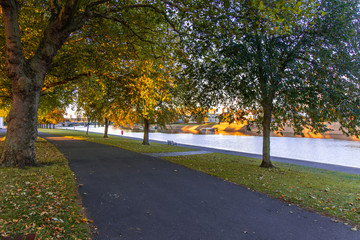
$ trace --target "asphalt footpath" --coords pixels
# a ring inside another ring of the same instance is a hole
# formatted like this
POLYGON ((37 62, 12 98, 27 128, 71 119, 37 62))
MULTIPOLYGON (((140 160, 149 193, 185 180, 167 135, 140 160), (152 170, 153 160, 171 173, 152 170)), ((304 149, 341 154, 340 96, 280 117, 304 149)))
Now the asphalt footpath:
POLYGON ((360 231, 352 231, 350 226, 332 219, 250 190, 209 175, 177 165, 156 157, 137 153, 115 147, 40 133, 40 136, 52 143, 68 158, 70 166, 80 184, 79 191, 88 218, 94 221, 93 229, 97 229, 92 239, 111 240, 178 240, 241 240, 245 239, 268 240, 355 240, 360 239, 360 231))

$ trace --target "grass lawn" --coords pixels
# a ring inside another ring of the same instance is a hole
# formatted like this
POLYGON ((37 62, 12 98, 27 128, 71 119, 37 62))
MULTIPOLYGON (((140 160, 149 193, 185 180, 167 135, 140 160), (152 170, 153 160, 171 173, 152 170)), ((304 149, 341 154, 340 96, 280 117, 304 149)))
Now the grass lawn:
MULTIPOLYGON (((265 169, 259 167, 260 163, 260 159, 249 158, 218 153, 194 155, 171 157, 162 157, 169 161, 219 177, 223 179, 243 186, 258 192, 264 193, 292 204, 296 204, 334 218, 334 221, 343 220, 345 224, 349 224, 355 226, 351 229, 355 231, 360 227, 360 175, 343 173, 277 162, 273 163, 278 167, 274 169, 265 169)), ((131 140, 119 137, 110 137, 110 139, 104 139, 101 134, 91 134, 87 137, 84 132, 64 130, 51 130, 45 129, 40 131, 54 134, 65 135, 72 138, 90 141, 112 145, 138 152, 175 152, 193 150, 179 147, 152 143, 152 146, 142 146, 140 141, 131 140)))
MULTIPOLYGON (((81 209, 77 201, 76 187, 74 177, 68 166, 68 162, 60 152, 51 144, 43 140, 39 139, 36 145, 37 159, 39 166, 35 167, 28 167, 20 169, 16 168, 0 168, 0 236, 14 236, 20 234, 37 233, 37 239, 90 239, 90 233, 88 225, 90 221, 83 216, 81 209)), ((0 140, 0 151, 2 142, 0 140)))
POLYGON ((138 140, 129 139, 122 137, 113 136, 109 136, 109 138, 103 138, 103 135, 98 133, 89 133, 89 135, 86 135, 86 132, 73 130, 55 129, 39 129, 39 131, 52 134, 64 136, 70 138, 89 141, 118 147, 132 151, 143 153, 173 152, 196 151, 196 149, 190 148, 186 148, 168 145, 156 143, 150 143, 150 145, 141 145, 142 141, 138 140))

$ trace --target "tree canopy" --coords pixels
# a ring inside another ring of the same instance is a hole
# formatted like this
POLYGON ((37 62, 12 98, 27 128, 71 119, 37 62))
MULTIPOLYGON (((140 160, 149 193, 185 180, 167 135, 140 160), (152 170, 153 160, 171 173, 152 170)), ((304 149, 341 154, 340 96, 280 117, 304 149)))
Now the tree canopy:
POLYGON ((317 131, 326 131, 326 122, 340 121, 344 133, 359 135, 359 1, 329 0, 262 0, 226 1, 222 0, 180 1, 157 0, 149 1, 78 0, 48 1, 0 0, 1 12, 0 40, 6 48, 0 54, 0 87, 2 91, 0 106, 11 107, 7 120, 8 128, 0 165, 5 166, 22 166, 35 164, 35 150, 34 145, 37 134, 36 128, 39 106, 43 115, 62 108, 77 97, 82 105, 88 111, 124 116, 131 114, 131 122, 143 121, 147 127, 150 120, 161 124, 163 116, 172 117, 174 100, 183 101, 179 107, 190 105, 195 112, 222 104, 237 111, 256 113, 255 120, 264 132, 263 167, 271 167, 270 154, 270 130, 281 130, 286 124, 291 125, 298 134, 305 126, 317 131), (182 67, 185 73, 182 77, 176 73, 182 67), (176 84, 181 88, 180 92, 173 91, 176 84), (182 48, 177 47, 178 42, 182 42, 182 48))
MULTIPOLYGON (((7 77, 0 81, 0 86, 9 89, 5 94, 11 98, 11 109, 7 118, 8 128, 1 159, 1 166, 22 166, 35 164, 35 149, 34 145, 37 135, 37 117, 41 92, 55 86, 74 81, 84 74, 84 65, 80 55, 67 55, 71 53, 78 53, 75 46, 81 42, 90 44, 92 37, 100 39, 102 32, 91 26, 110 21, 118 24, 111 25, 114 32, 118 33, 121 39, 131 39, 128 41, 110 42, 105 35, 104 41, 97 46, 112 44, 129 48, 136 48, 137 44, 134 38, 150 44, 149 35, 159 36, 164 32, 170 32, 174 27, 170 20, 167 9, 172 7, 172 3, 167 1, 132 1, 92 0, 88 1, 74 0, 59 1, 55 0, 43 1, 1 0, 0 4, 2 12, 1 39, 6 45, 6 55, 1 56, 0 66, 7 77), (86 35, 87 30, 92 30, 95 35, 86 35)), ((87 53, 81 53, 83 57, 87 53)))
POLYGON ((359 66, 360 55, 359 46, 359 7, 357 1, 346 1, 330 0, 328 1, 310 1, 307 6, 300 2, 291 1, 282 6, 287 1, 255 1, 247 6, 247 11, 240 11, 244 8, 231 6, 226 10, 235 17, 226 20, 232 23, 229 27, 225 26, 214 32, 195 31, 197 37, 186 42, 190 60, 187 66, 187 77, 194 80, 200 90, 197 96, 206 105, 219 103, 239 109, 255 113, 255 121, 263 132, 263 161, 261 166, 272 167, 270 159, 270 130, 281 131, 286 124, 292 126, 298 135, 306 127, 318 132, 325 132, 327 122, 340 122, 341 128, 345 133, 359 136, 360 121, 358 117, 360 113, 359 66), (198 44, 199 35, 205 39, 203 44, 198 44), (235 14, 244 14, 249 17, 236 18, 235 14), (194 51, 194 45, 200 45, 200 51, 194 51), (274 3, 276 7, 271 12, 267 11, 274 3), (216 40, 211 39, 216 34, 216 40))

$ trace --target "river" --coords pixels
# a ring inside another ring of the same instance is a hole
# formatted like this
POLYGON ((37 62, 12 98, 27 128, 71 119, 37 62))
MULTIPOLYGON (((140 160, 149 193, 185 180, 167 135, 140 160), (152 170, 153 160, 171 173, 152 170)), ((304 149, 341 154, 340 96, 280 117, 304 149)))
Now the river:
MULTIPOLYGON (((271 137, 271 156, 281 157, 302 160, 353 167, 360 168, 360 141, 352 141, 333 139, 303 138, 289 137, 271 137)), ((212 134, 200 134, 178 133, 174 134, 166 133, 150 132, 150 140, 155 140, 164 141, 171 140, 183 144, 221 149, 249 153, 258 154, 262 153, 262 136, 243 136, 212 134)), ((124 136, 139 138, 143 138, 143 133, 124 130, 124 136)), ((117 128, 109 127, 109 134, 117 135, 121 135, 121 130, 117 128)), ((89 131, 93 132, 104 133, 104 127, 91 127, 89 131)), ((76 127, 75 130, 86 131, 86 127, 76 127)), ((74 129, 74 127, 69 127, 69 129, 74 129)))

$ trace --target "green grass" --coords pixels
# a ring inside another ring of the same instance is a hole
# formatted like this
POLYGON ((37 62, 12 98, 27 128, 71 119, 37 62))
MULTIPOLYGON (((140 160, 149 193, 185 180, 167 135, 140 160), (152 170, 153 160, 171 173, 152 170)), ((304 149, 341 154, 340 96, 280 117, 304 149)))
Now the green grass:
POLYGON ((109 136, 109 138, 103 138, 103 134, 95 133, 89 133, 89 135, 86 135, 86 132, 72 130, 54 129, 39 129, 39 131, 56 135, 59 135, 75 139, 89 141, 118 147, 132 151, 143 153, 173 152, 193 151, 197 149, 190 148, 186 148, 168 145, 157 143, 150 143, 150 145, 142 145, 142 141, 138 140, 129 139, 122 137, 113 136, 109 136))
POLYGON ((256 159, 217 153, 211 154, 170 157, 163 157, 172 162, 213 175, 234 183, 239 184, 255 191, 264 193, 292 204, 297 204, 303 207, 314 210, 328 216, 342 220, 355 226, 352 230, 357 230, 360 225, 360 175, 343 173, 277 162, 274 164, 278 167, 274 169, 269 169, 259 168, 260 160, 256 159))
POLYGON ((89 221, 82 215, 81 208, 77 201, 76 187, 74 177, 68 166, 68 162, 64 157, 54 146, 47 142, 40 139, 36 145, 37 159, 39 166, 35 167, 20 168, 0 168, 0 236, 14 236, 20 234, 37 233, 37 239, 90 239, 90 233, 88 225, 89 221))

